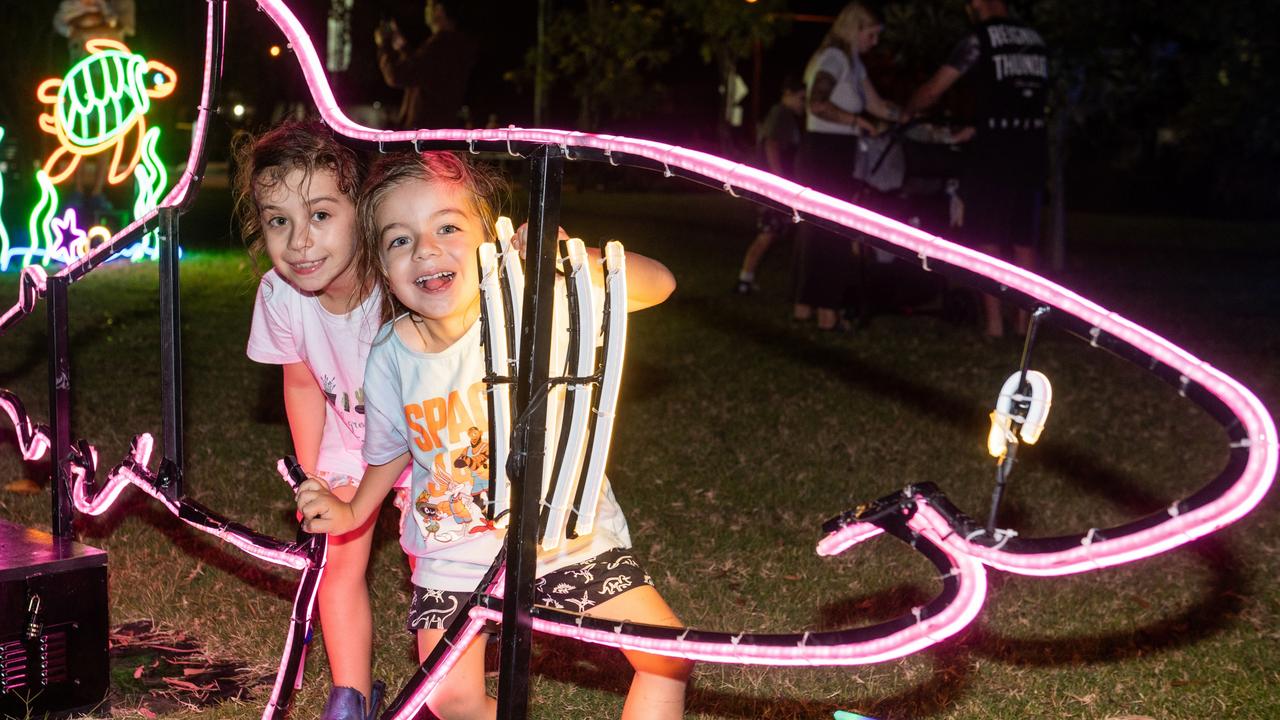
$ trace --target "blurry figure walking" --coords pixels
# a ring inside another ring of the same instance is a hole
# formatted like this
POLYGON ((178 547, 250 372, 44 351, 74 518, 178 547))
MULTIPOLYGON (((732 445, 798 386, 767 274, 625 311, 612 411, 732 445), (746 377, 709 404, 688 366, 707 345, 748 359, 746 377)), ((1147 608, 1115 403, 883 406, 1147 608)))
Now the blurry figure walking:
MULTIPOLYGON (((805 110, 805 85, 796 78, 790 76, 784 82, 780 101, 771 108, 758 132, 757 144, 764 166, 773 174, 789 178, 793 178, 795 158, 803 135, 801 123, 805 110)), ((757 291, 756 272, 762 259, 777 239, 791 234, 794 224, 791 217, 769 208, 760 207, 757 214, 757 235, 745 253, 735 289, 738 294, 749 294, 757 291)))

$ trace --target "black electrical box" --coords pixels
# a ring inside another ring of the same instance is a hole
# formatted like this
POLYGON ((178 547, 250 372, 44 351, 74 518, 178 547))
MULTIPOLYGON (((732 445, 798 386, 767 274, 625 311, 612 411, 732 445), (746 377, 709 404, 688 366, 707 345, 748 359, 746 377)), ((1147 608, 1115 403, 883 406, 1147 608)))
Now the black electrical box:
POLYGON ((37 718, 90 710, 102 703, 109 684, 108 635, 107 554, 101 550, 0 520, 0 717, 37 718))

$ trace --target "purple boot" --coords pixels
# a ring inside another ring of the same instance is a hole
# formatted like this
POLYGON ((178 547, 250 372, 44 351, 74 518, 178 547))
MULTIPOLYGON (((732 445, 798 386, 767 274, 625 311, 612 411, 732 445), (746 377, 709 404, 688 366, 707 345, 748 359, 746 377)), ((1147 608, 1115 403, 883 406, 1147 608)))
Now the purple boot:
POLYGON ((365 697, 358 690, 348 687, 333 687, 319 720, 373 720, 378 714, 383 697, 385 686, 381 681, 375 681, 372 687, 367 715, 365 709, 365 697))

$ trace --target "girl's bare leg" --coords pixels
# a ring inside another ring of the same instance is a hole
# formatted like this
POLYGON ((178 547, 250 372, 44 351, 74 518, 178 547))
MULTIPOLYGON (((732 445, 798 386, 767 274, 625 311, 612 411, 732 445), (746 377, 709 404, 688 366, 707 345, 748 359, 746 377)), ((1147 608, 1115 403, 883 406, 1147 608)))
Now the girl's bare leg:
MULTIPOLYGON (((376 515, 362 526, 347 534, 329 538, 327 561, 318 592, 318 601, 323 638, 334 687, 353 687, 361 693, 368 703, 371 690, 372 621, 366 574, 376 515)), ((334 489, 334 494, 348 503, 356 492, 356 486, 348 485, 334 489)))
MULTIPOLYGON (((622 720, 675 720, 683 717, 687 684, 693 665, 692 661, 635 651, 623 652, 636 671, 623 708, 622 720)), ((682 624, 654 587, 645 585, 628 591, 588 610, 587 614, 594 617, 623 618, 639 623, 682 628, 682 624)))
MULTIPOLYGON (((427 703, 433 713, 443 720, 491 720, 496 717, 496 700, 487 694, 484 682, 484 663, 486 635, 482 633, 475 637, 449 673, 428 697, 427 703)), ((418 653, 420 661, 424 660, 444 635, 444 630, 419 630, 417 634, 418 653)))

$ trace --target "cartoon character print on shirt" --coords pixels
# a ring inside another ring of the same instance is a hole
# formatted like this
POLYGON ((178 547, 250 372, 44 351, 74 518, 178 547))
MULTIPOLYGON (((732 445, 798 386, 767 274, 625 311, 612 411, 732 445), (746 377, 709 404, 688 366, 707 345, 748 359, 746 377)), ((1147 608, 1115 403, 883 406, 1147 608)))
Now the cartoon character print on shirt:
POLYGON ((484 434, 477 427, 473 426, 468 428, 469 445, 465 448, 465 452, 457 457, 454 461, 454 468, 464 468, 470 472, 472 479, 472 488, 471 492, 473 499, 477 505, 484 507, 488 501, 489 493, 489 444, 484 438, 484 434))
POLYGON ((459 483, 449 472, 442 472, 437 468, 423 490, 415 500, 415 517, 418 521, 425 537, 444 543, 451 542, 468 533, 474 520, 481 517, 481 513, 471 500, 469 483, 459 483))
POLYGON ((365 414, 363 387, 359 387, 350 392, 343 390, 339 393, 336 384, 336 379, 327 375, 322 375, 321 384, 322 391, 328 401, 334 408, 346 413, 354 412, 361 415, 365 414))
MULTIPOLYGON (((414 501, 414 518, 427 541, 450 543, 466 536, 492 531, 496 526, 485 517, 484 509, 488 499, 489 477, 489 443, 480 427, 487 426, 484 382, 477 382, 466 394, 469 403, 463 400, 463 394, 455 390, 443 397, 404 406, 406 422, 418 449, 427 452, 432 467, 430 475, 414 501)), ((414 461, 423 462, 419 455, 414 461)))

